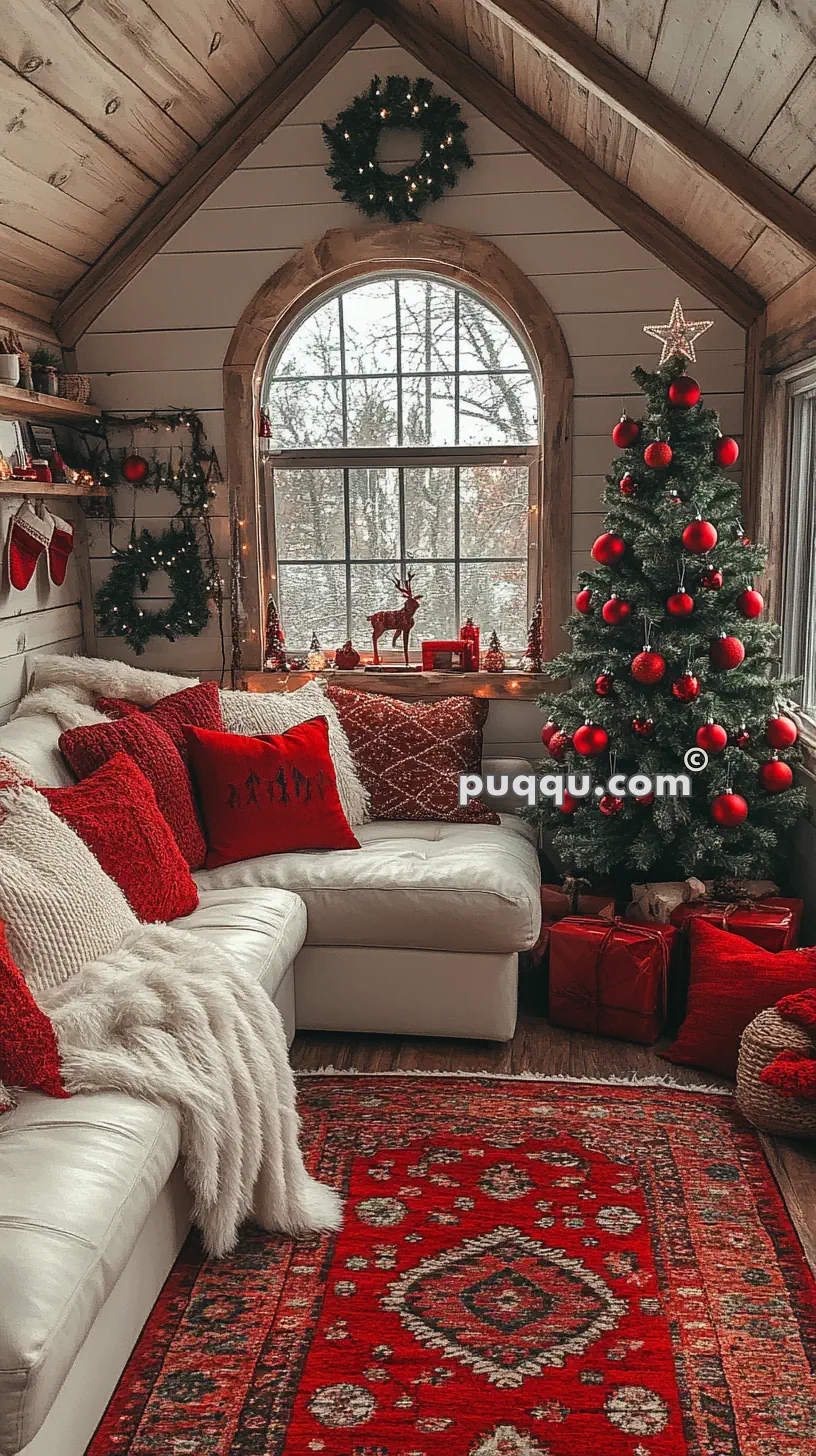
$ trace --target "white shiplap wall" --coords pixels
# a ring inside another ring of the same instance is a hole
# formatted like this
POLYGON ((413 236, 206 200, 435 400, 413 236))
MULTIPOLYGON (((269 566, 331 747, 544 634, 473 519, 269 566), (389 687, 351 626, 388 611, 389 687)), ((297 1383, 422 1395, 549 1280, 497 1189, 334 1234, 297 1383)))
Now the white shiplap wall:
MULTIPOLYGON (((373 26, 281 126, 240 166, 100 316, 78 346, 79 368, 94 375, 94 398, 104 407, 139 412, 176 405, 198 409, 223 462, 224 456, 221 367, 234 325, 257 288, 299 247, 333 227, 360 226, 360 213, 339 199, 325 174, 326 151, 319 125, 365 88, 374 73, 418 75, 422 69, 379 28, 373 26)), ((654 358, 653 342, 642 334, 643 323, 664 318, 678 293, 686 306, 716 320, 695 371, 710 404, 721 411, 725 431, 741 431, 744 348, 743 331, 466 103, 461 102, 475 164, 450 197, 423 212, 423 220, 443 223, 491 238, 528 274, 558 315, 573 360, 576 387, 572 555, 574 570, 590 565, 589 548, 601 525, 600 494, 613 450, 609 433, 624 400, 638 408, 630 370, 654 358)), ((217 630, 213 623, 201 638, 151 646, 139 661, 143 666, 215 674, 220 662, 217 630)), ((497 748, 533 744, 541 714, 524 704, 493 704, 489 734, 497 748)), ((92 572, 97 584, 107 572, 107 534, 91 524, 92 572)), ((172 498, 141 496, 136 509, 154 526, 172 507, 172 498)), ((224 492, 214 506, 219 555, 227 554, 224 492)), ((385 161, 408 159, 396 136, 381 150, 385 161)), ((100 639, 97 650, 107 656, 128 657, 118 640, 100 639)), ((155 577, 147 596, 161 596, 164 585, 155 577)), ((157 438, 147 435, 134 443, 151 449, 157 438)), ((131 510, 130 496, 120 502, 123 517, 131 510)))

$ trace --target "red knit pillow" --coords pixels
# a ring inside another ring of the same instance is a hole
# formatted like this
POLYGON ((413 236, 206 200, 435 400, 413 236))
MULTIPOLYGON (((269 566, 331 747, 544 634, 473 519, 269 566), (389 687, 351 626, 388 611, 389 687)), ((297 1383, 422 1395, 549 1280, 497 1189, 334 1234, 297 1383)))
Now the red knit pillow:
POLYGON ((206 845, 194 804, 190 780, 185 764, 167 733, 148 714, 138 713, 117 722, 101 723, 67 730, 60 737, 59 746, 67 762, 79 779, 84 779, 118 753, 128 753, 144 774, 154 790, 159 810, 167 822, 188 865, 195 870, 204 864, 206 845))
POLYGON ((168 922, 191 913, 198 906, 198 892, 186 862, 166 820, 162 816, 151 784, 132 758, 127 753, 118 753, 76 786, 41 790, 55 813, 84 841, 104 870, 121 889, 135 914, 144 922, 168 922))
POLYGON ((102 698, 96 701, 97 709, 112 719, 117 720, 143 711, 166 732, 185 761, 187 753, 183 730, 184 726, 195 726, 214 731, 224 731, 218 684, 211 682, 203 682, 167 696, 150 707, 142 708, 126 699, 102 698))
POLYGON ((703 1068, 727 1077, 735 1077, 741 1035, 753 1018, 786 994, 816 986, 816 948, 776 952, 766 951, 743 937, 721 929, 698 917, 691 922, 691 973, 687 1014, 673 1045, 664 1055, 671 1062, 703 1068))
POLYGON ((23 976, 12 958, 6 938, 4 925, 0 921, 0 1081, 11 1087, 39 1090, 53 1097, 64 1098, 70 1095, 65 1089, 61 1078, 58 1048, 52 1024, 35 1002, 23 976))
POLYGON ((297 850, 355 849, 360 847, 341 807, 328 741, 328 726, 325 717, 311 719, 280 735, 252 737, 231 733, 216 733, 191 727, 185 729, 191 766, 196 779, 209 843, 206 864, 209 869, 253 857, 297 850))
POLYGON ((360 778, 371 797, 371 818, 377 820, 430 820, 459 823, 498 824, 500 817, 477 799, 460 808, 458 781, 460 774, 480 773, 483 729, 489 706, 486 700, 467 697, 452 697, 429 703, 404 702, 384 695, 350 690, 332 685, 327 689, 345 730, 360 778))

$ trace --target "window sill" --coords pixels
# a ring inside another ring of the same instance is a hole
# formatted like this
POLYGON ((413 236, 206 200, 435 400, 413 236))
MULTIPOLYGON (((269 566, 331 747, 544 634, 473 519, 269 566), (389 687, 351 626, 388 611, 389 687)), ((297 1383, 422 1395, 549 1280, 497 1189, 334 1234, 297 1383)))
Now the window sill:
POLYGON ((316 678, 359 691, 377 692, 400 698, 422 700, 453 696, 471 696, 491 699, 516 700, 534 700, 543 692, 552 690, 557 684, 545 675, 511 671, 500 673, 423 672, 398 673, 332 669, 318 673, 305 671, 275 672, 250 671, 242 674, 241 685, 253 692, 293 691, 316 678))

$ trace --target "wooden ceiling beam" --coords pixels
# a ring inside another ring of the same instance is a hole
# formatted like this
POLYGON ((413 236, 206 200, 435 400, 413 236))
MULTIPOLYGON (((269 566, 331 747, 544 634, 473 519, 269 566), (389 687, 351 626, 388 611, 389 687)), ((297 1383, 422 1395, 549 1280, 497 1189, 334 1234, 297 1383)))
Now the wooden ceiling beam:
POLYGON ((627 187, 611 176, 518 99, 516 95, 449 41, 442 33, 401 10, 398 0, 369 0, 370 7, 384 26, 405 49, 485 115, 630 236, 634 238, 735 321, 747 328, 764 311, 764 299, 751 287, 665 219, 627 187))
POLYGON ((243 160, 274 130, 372 24, 374 16, 357 0, 342 0, 275 70, 233 111, 207 141, 160 190, 70 290, 54 312, 53 325, 65 348, 72 348, 91 323, 243 160))
POLYGON ((711 131, 691 118, 684 110, 543 0, 478 0, 479 4, 564 70, 578 83, 615 109, 638 129, 667 146, 704 175, 717 181, 735 198, 816 258, 816 212, 711 131))

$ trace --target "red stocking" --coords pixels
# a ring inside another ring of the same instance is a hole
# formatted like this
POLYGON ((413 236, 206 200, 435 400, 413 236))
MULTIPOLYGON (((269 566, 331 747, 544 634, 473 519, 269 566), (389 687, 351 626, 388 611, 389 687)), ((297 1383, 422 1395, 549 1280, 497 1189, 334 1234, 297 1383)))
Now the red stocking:
POLYGON ((50 517, 42 519, 27 500, 20 507, 13 518, 10 525, 7 548, 8 572, 11 586, 22 592, 30 583, 40 557, 49 544, 53 533, 53 522, 50 517))
POLYGON ((51 581, 54 585, 61 586, 65 579, 69 558, 74 546, 74 528, 72 524, 49 512, 53 523, 53 532, 48 550, 49 573, 51 581))

